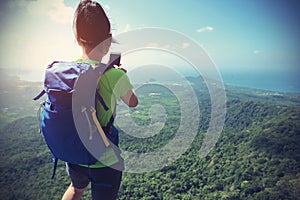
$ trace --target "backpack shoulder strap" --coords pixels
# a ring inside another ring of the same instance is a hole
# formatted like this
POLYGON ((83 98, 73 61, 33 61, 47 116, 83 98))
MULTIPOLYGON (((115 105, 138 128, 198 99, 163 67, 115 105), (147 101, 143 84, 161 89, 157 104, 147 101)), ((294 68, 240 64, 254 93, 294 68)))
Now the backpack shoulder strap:
MULTIPOLYGON (((106 72, 110 69, 113 68, 113 65, 106 65, 101 63, 97 65, 95 69, 96 73, 98 73, 100 75, 99 78, 106 72)), ((109 109, 107 105, 105 103, 101 95, 98 90, 99 90, 98 86, 97 88, 95 96, 96 94, 96 98, 101 104, 106 111, 109 109)))
MULTIPOLYGON (((101 76, 110 69, 115 67, 114 66, 113 64, 106 65, 102 64, 99 64, 97 67, 99 71, 95 73, 100 73, 100 77, 101 76)), ((98 90, 100 88, 97 88, 96 93, 96 100, 98 100, 105 110, 106 112, 109 108, 104 101, 101 95, 98 90)), ((109 121, 109 122, 105 128, 108 128, 108 131, 112 125, 114 121, 114 115, 112 115, 109 121)), ((98 119, 98 113, 96 113, 98 119)), ((95 105, 97 105, 96 103, 95 105)))
POLYGON ((98 90, 96 90, 96 98, 101 104, 105 110, 106 111, 109 109, 105 102, 104 101, 98 90))
POLYGON ((96 73, 100 76, 101 76, 110 69, 114 67, 112 64, 107 65, 102 63, 100 63, 96 65, 94 70, 95 70, 96 73))

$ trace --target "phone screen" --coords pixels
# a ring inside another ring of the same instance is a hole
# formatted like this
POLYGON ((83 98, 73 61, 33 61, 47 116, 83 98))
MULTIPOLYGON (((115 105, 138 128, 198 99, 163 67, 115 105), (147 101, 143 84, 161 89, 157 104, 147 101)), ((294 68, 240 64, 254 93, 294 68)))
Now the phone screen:
POLYGON ((120 66, 120 64, 121 54, 119 53, 111 53, 110 56, 109 64, 114 66, 115 65, 120 66))

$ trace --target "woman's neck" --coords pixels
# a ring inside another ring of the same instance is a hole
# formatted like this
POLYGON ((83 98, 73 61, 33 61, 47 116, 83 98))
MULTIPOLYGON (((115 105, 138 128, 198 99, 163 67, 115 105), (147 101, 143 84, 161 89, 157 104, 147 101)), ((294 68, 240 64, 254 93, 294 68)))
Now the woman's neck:
POLYGON ((100 63, 102 61, 103 55, 96 51, 89 51, 91 52, 87 53, 84 48, 83 50, 82 59, 85 60, 92 60, 96 61, 100 63))

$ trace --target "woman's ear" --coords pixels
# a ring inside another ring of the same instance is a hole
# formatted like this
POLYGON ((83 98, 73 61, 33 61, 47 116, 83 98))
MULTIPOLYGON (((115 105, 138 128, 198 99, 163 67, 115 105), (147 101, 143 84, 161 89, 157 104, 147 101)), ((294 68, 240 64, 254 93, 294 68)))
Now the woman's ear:
POLYGON ((78 45, 83 47, 83 43, 80 39, 79 37, 76 38, 78 45))

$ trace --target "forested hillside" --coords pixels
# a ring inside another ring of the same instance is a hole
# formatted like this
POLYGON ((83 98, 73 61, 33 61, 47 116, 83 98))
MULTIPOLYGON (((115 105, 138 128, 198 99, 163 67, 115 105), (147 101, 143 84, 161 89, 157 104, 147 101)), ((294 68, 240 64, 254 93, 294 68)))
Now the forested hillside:
POLYGON ((43 85, 39 82, 30 82, 21 80, 17 77, 6 74, 3 70, 0 69, 1 74, 0 81, 0 127, 1 127, 8 122, 10 122, 18 118, 26 116, 31 116, 35 115, 39 102, 32 101, 33 97, 34 97, 43 89, 43 85))
MULTIPOLYGON (((199 152, 210 116, 210 97, 200 79, 192 78, 190 80, 196 92, 201 108, 201 121, 199 132, 188 151, 172 164, 158 171, 139 174, 124 173, 123 179, 119 194, 119 199, 165 199, 169 200, 178 199, 221 199, 225 200, 252 199, 300 199, 300 99, 298 94, 289 94, 232 87, 227 87, 227 113, 224 129, 216 145, 210 153, 204 158, 199 158, 199 152)), ((60 161, 55 180, 50 179, 53 165, 50 161, 51 156, 38 130, 38 125, 35 112, 39 103, 34 103, 30 100, 40 89, 39 84, 17 81, 13 88, 4 92, 1 87, 1 113, 0 152, 1 156, 0 169, 0 199, 60 199, 63 193, 69 184, 63 162, 60 161), (19 101, 23 102, 23 112, 19 112, 19 106, 14 107, 19 101), (12 97, 20 99, 15 103, 3 99, 12 97), (21 92, 27 92, 20 95, 16 95, 21 92), (24 85, 30 86, 28 90, 24 85)), ((143 124, 149 123, 149 116, 147 111, 151 105, 148 98, 149 93, 160 93, 150 101, 159 102, 166 108, 167 117, 165 125, 159 134, 144 140, 121 134, 121 144, 124 149, 137 152, 147 152, 160 147, 167 143, 173 136, 178 127, 179 119, 178 107, 176 98, 167 91, 155 86, 149 86, 138 91, 141 104, 132 112, 136 123, 143 124)), ((90 199, 90 191, 84 194, 83 199, 90 199)))

